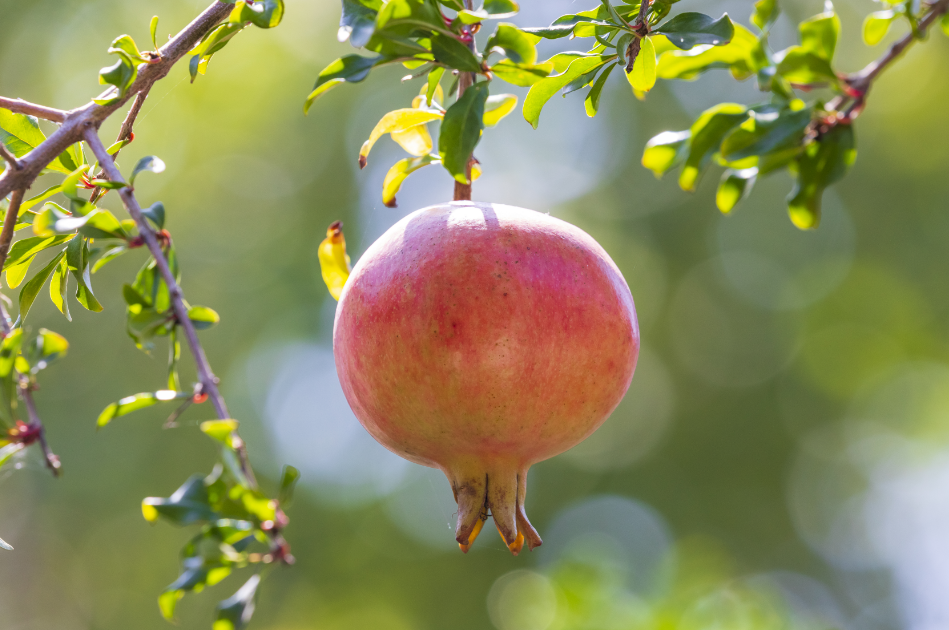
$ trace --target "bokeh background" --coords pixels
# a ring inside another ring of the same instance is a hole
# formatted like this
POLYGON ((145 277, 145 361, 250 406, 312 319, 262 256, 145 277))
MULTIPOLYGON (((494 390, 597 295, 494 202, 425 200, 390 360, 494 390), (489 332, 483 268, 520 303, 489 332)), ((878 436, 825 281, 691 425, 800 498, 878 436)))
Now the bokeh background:
MULTIPOLYGON (((466 557, 453 545, 453 500, 441 473, 406 463, 379 447, 358 425, 339 390, 330 345, 335 304, 321 283, 316 249, 330 221, 342 218, 354 260, 400 216, 450 196, 451 179, 435 167, 410 177, 394 211, 380 204, 381 179, 400 151, 390 140, 379 144, 365 172, 355 163, 359 146, 385 110, 406 106, 418 89, 393 68, 327 94, 304 118, 301 105, 319 70, 350 47, 335 42, 338 2, 288 0, 286 21, 272 32, 249 28, 213 59, 207 76, 190 85, 183 64, 153 89, 121 161, 126 170, 142 155, 157 154, 169 165, 164 175, 141 177, 137 189, 144 203, 163 200, 179 252, 188 298, 217 309, 224 321, 201 336, 265 485, 272 487, 284 462, 304 473, 287 532, 298 562, 265 580, 253 626, 262 630, 564 630, 840 628, 932 630, 949 627, 949 223, 948 40, 938 31, 879 80, 857 127, 859 158, 851 174, 826 194, 821 229, 806 234, 793 228, 785 215, 786 174, 765 179, 730 218, 714 210, 714 171, 691 196, 678 190, 673 176, 659 182, 638 163, 644 141, 662 130, 686 128, 701 110, 720 101, 756 102, 753 83, 737 84, 722 71, 693 83, 661 84, 640 104, 622 80, 609 83, 600 117, 587 120, 578 94, 548 104, 536 132, 516 113, 487 135, 477 153, 485 168, 474 198, 531 207, 577 224, 601 242, 624 272, 638 305, 644 350, 632 388, 612 419, 586 443, 531 470, 527 507, 546 544, 513 559, 490 527, 466 557)), ((0 535, 17 549, 0 554, 0 626, 6 630, 162 629, 155 596, 178 575, 177 552, 191 531, 143 521, 138 507, 143 496, 168 496, 189 474, 210 470, 216 450, 194 425, 212 412, 199 406, 180 430, 161 430, 167 409, 145 410, 95 432, 95 417, 113 399, 163 386, 164 351, 146 357, 125 337, 121 284, 132 279, 142 256, 132 253, 98 273, 93 284, 106 310, 97 316, 76 307, 69 325, 42 294, 30 319, 71 339, 70 356, 45 374, 37 400, 66 475, 54 481, 32 451, 0 478, 0 535)), ((144 46, 152 14, 160 15, 159 37, 178 30, 204 7, 204 1, 0 0, 0 93, 69 109, 98 94, 96 78, 112 38, 127 31, 144 46)), ((880 7, 866 0, 841 0, 840 69, 855 70, 883 52, 859 41, 861 18, 880 7)), ((179 606, 182 628, 209 628, 214 604, 242 583, 234 577, 179 606)), ((544 25, 563 13, 593 7, 571 0, 522 0, 521 25, 544 25)), ((821 10, 818 0, 786 2, 772 39, 777 50, 795 41, 795 22, 821 10)), ((678 7, 748 19, 751 1, 684 0, 678 7)), ((103 127, 106 139, 118 132, 118 115, 103 127)), ((120 213, 114 194, 103 205, 120 213)))

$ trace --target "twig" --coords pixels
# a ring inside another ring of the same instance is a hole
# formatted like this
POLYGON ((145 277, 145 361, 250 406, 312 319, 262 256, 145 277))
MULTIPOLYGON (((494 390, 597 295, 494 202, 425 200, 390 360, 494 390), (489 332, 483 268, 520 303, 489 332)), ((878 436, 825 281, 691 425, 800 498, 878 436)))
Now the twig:
MULTIPOLYGON (((28 377, 24 375, 18 382, 18 391, 27 408, 29 421, 29 428, 33 430, 40 445, 47 465, 55 476, 59 476, 61 465, 60 460, 51 450, 45 438, 45 428, 36 409, 31 390, 31 385, 28 377)), ((3 228, 0 234, 0 271, 5 263, 12 243, 13 230, 18 218, 18 214, 24 192, 23 190, 15 190, 13 194, 5 216, 3 228)), ((9 316, 3 304, 0 300, 0 328, 5 338, 13 331, 9 316)))
MULTIPOLYGON (((117 137, 116 143, 130 140, 132 136, 133 125, 151 88, 151 84, 136 95, 127 115, 123 122, 117 137)), ((104 194, 105 190, 98 187, 93 190, 90 200, 93 203, 104 194)), ((101 179, 105 171, 100 168, 100 172, 94 176, 101 179)), ((120 147, 112 156, 116 160, 121 150, 121 149, 120 147)))
MULTIPOLYGON (((144 216, 132 188, 126 185, 118 191, 128 213, 136 223, 141 236, 153 257, 164 280, 168 287, 171 303, 178 323, 184 331, 192 355, 195 361, 202 393, 207 394, 215 409, 219 419, 230 419, 225 402, 217 386, 218 380, 213 373, 196 331, 188 315, 182 292, 170 268, 158 238, 144 216)), ((88 122, 83 137, 92 150, 110 181, 117 182, 125 181, 105 147, 92 123, 88 122)), ((256 481, 246 453, 246 447, 241 443, 237 450, 241 463, 242 470, 252 485, 256 488, 256 481)))
MULTIPOLYGON (((453 199, 456 201, 470 201, 472 193, 472 169, 474 162, 473 155, 469 157, 466 168, 467 185, 456 180, 455 179, 453 199)), ((466 89, 472 86, 475 81, 475 73, 467 72, 461 72, 458 79, 458 86, 457 99, 460 100, 466 89)), ((474 35, 470 33, 471 39, 468 45, 469 49, 475 52, 475 46, 474 35)), ((466 9, 473 10, 473 4, 472 0, 464 0, 466 9)))
POLYGON ((0 142, 0 156, 11 165, 13 169, 21 171, 22 167, 16 157, 0 142))
POLYGON ((69 114, 69 112, 32 103, 19 99, 11 99, 0 96, 0 107, 18 113, 30 115, 47 120, 59 123, 64 122, 69 114))
MULTIPOLYGON (((99 124, 111 115, 135 95, 141 93, 167 74, 175 63, 200 41, 202 37, 228 15, 233 8, 232 4, 215 1, 189 25, 159 50, 160 61, 141 66, 135 81, 126 94, 110 105, 99 105, 91 103, 65 113, 47 108, 32 110, 36 115, 41 111, 50 116, 57 116, 63 125, 20 161, 23 168, 18 171, 7 169, 0 177, 0 199, 16 189, 26 189, 46 166, 70 146, 82 140, 84 132, 90 127, 97 128, 99 124)), ((36 108, 40 107, 17 100, 0 97, 0 107, 12 106, 17 111, 25 111, 25 107, 36 108)))
POLYGON ((843 113, 845 119, 851 119, 859 115, 866 97, 875 79, 888 67, 901 56, 908 47, 916 41, 924 38, 928 30, 936 20, 949 11, 949 0, 938 0, 930 6, 929 10, 913 29, 902 38, 893 44, 885 54, 865 67, 860 71, 846 76, 844 80, 854 93, 848 95, 835 97, 827 105, 829 111, 840 111, 843 106, 850 103, 843 113))
POLYGON ((0 232, 0 269, 1 271, 5 263, 11 246, 14 233, 14 228, 17 221, 20 207, 24 194, 24 190, 20 189, 14 191, 7 209, 2 229, 0 232))

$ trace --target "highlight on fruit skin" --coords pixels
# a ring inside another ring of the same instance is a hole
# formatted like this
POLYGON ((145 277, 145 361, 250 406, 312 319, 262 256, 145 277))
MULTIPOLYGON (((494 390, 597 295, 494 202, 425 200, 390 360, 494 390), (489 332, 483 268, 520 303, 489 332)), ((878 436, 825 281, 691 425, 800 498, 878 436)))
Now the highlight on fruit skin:
POLYGON ((389 450, 413 462, 442 470, 449 481, 459 510, 455 537, 462 551, 468 552, 489 514, 509 549, 516 555, 525 543, 531 550, 543 542, 524 511, 529 466, 572 448, 596 430, 619 404, 631 383, 639 351, 639 331, 633 299, 622 274, 601 246, 579 228, 542 213, 507 206, 469 202, 453 202, 420 210, 402 219, 368 249, 355 266, 339 298, 334 329, 334 353, 341 386, 354 413, 370 434, 389 450))
POLYGON ((350 275, 351 263, 350 257, 346 252, 345 238, 342 231, 342 221, 336 221, 329 226, 326 239, 320 245, 318 255, 323 279, 332 297, 338 301, 341 293, 350 275))

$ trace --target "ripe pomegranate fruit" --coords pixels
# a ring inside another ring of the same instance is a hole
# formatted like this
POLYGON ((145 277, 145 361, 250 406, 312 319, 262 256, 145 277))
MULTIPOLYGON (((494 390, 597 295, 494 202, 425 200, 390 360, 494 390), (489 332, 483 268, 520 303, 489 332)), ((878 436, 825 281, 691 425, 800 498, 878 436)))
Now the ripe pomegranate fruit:
POLYGON ((633 299, 623 276, 603 248, 581 229, 545 214, 508 206, 468 202, 454 202, 419 210, 397 223, 367 250, 355 266, 339 300, 334 329, 334 351, 338 374, 349 405, 368 432, 389 450, 413 462, 440 469, 448 476, 458 507, 456 538, 466 553, 490 511, 501 535, 515 556, 526 542, 531 550, 543 542, 526 517, 524 504, 528 467, 573 447, 594 432, 617 406, 631 383, 639 352, 639 330, 633 299))

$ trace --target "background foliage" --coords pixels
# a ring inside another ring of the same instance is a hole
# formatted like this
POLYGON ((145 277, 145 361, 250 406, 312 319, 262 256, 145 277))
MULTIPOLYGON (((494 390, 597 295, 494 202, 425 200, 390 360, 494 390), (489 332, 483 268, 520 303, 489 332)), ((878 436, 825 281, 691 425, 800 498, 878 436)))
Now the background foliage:
MULTIPOLYGON (((384 69, 371 81, 329 94, 303 119, 301 99, 327 61, 351 51, 335 41, 336 3, 290 1, 282 27, 227 47, 193 86, 183 64, 154 89, 120 162, 126 172, 142 155, 159 154, 169 166, 163 176, 140 178, 139 194, 164 201, 190 299, 216 309, 225 323, 202 334, 266 489, 274 490, 283 461, 303 471, 289 530, 298 562, 292 571, 274 571, 260 595, 255 628, 436 628, 649 627, 661 618, 699 627, 710 617, 753 629, 788 622, 809 627, 922 628, 946 615, 946 483, 947 296, 943 266, 949 232, 943 209, 949 130, 942 117, 949 42, 937 33, 880 79, 859 122, 860 157, 849 176, 827 193, 821 230, 804 234, 788 223, 784 198, 791 184, 784 174, 762 181, 730 218, 714 211, 715 177, 705 177, 691 198, 670 177, 659 182, 640 163, 642 144, 662 130, 687 128, 706 107, 725 100, 751 104, 761 99, 754 86, 713 75, 688 84, 660 83, 641 104, 621 80, 606 84, 598 118, 587 120, 580 102, 550 101, 537 132, 513 114, 478 147, 486 174, 475 186, 475 199, 523 205, 573 221, 599 239, 622 268, 637 300, 643 329, 644 353, 630 396, 603 431, 573 452, 533 468, 529 501, 546 546, 515 559, 487 533, 466 558, 452 548, 450 492, 438 476, 392 459, 361 432, 338 392, 329 349, 334 303, 321 282, 316 249, 330 221, 343 219, 354 259, 395 220, 420 206, 449 198, 451 181, 443 172, 422 170, 405 183, 396 210, 383 207, 378 194, 386 169, 404 154, 388 140, 380 141, 365 172, 358 171, 357 150, 383 112, 409 103, 419 87, 399 84, 400 68, 384 69)), ((144 410, 96 434, 95 419, 106 404, 165 376, 164 359, 144 357, 123 337, 124 301, 119 291, 96 294, 106 311, 96 316, 76 308, 68 331, 48 300, 35 304, 30 325, 68 332, 71 354, 46 373, 37 402, 66 474, 53 481, 33 457, 16 462, 32 472, 7 476, 0 485, 0 532, 17 550, 0 558, 0 610, 5 628, 163 628, 154 597, 177 576, 176 550, 192 535, 186 529, 147 526, 138 508, 142 496, 168 496, 180 483, 180 470, 208 470, 218 454, 193 424, 162 432, 163 411, 144 410)), ((88 99, 116 32, 147 42, 150 16, 160 13, 159 41, 205 6, 192 0, 145 6, 107 1, 14 3, 0 0, 0 21, 7 36, 0 44, 0 93, 68 109, 88 99)), ((854 71, 881 53, 861 43, 862 20, 877 3, 837 2, 843 28, 836 56, 838 67, 854 71)), ((778 49, 797 43, 796 22, 822 10, 818 2, 794 2, 772 28, 771 43, 778 49)), ((234 579, 214 588, 219 598, 184 599, 179 612, 187 627, 205 627, 214 603, 239 586, 234 579)), ((570 1, 524 4, 519 24, 543 24, 578 8, 570 1)), ((747 22, 748 3, 683 1, 677 6, 747 22)), ((97 286, 119 287, 139 264, 120 260, 105 268, 97 286)), ((542 43, 543 57, 570 46, 542 43)), ((114 137, 119 120, 109 120, 102 137, 114 137)))

